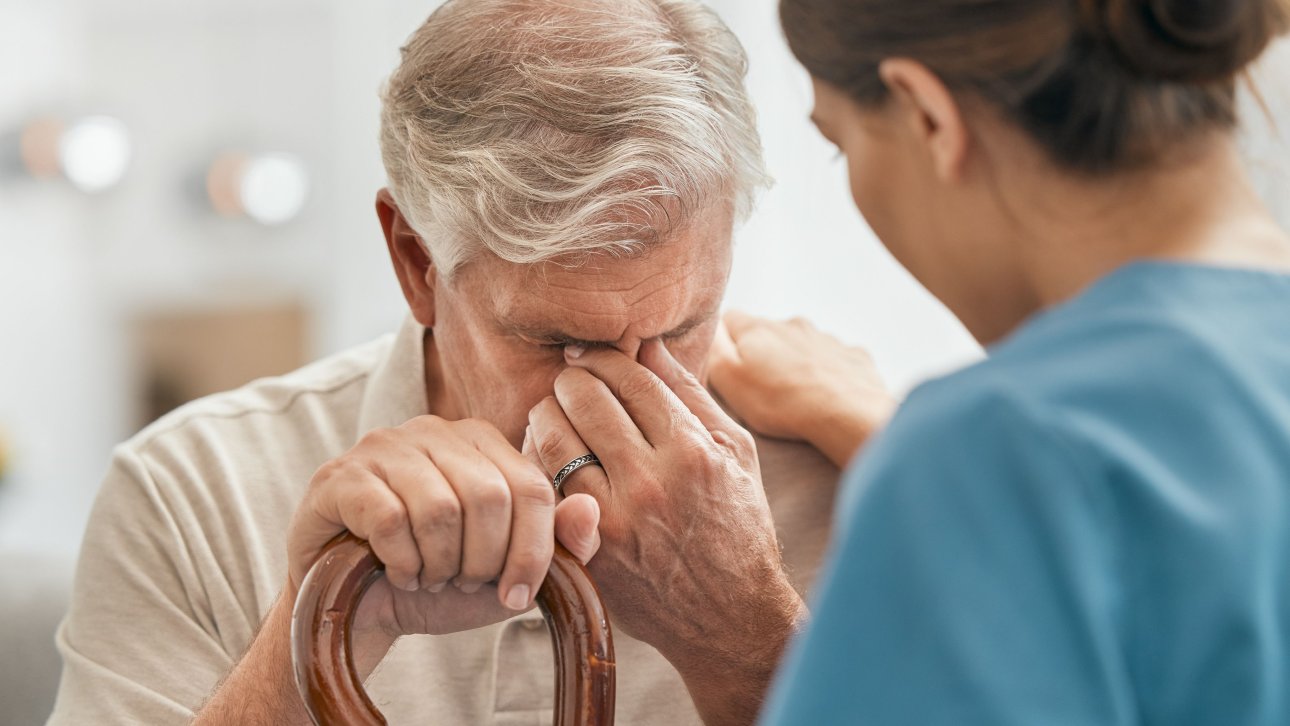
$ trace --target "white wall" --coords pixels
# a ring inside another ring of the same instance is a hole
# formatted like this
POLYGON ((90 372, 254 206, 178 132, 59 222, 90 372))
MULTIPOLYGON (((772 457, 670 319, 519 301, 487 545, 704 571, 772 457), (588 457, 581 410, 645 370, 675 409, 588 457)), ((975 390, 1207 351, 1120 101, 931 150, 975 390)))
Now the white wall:
MULTIPOLYGON (((133 374, 125 347, 126 323, 135 312, 159 306, 203 306, 248 297, 303 297, 317 309, 316 352, 321 355, 391 330, 402 316, 402 301, 386 261, 371 202, 383 179, 377 148, 377 87, 397 59, 397 47, 436 4, 422 0, 39 0, 0 0, 0 133, 41 109, 105 110, 123 117, 135 132, 137 160, 123 188, 103 198, 87 199, 62 186, 0 181, 0 423, 16 441, 15 471, 0 489, 0 549, 18 546, 73 552, 112 443, 131 434, 133 374), (288 150, 304 158, 313 172, 314 194, 301 221, 276 231, 215 218, 197 204, 187 186, 210 153, 227 145, 288 150)), ((889 258, 851 205, 841 164, 808 123, 809 86, 780 39, 773 0, 718 0, 713 3, 748 46, 751 58, 750 88, 759 109, 768 162, 778 182, 741 233, 729 304, 771 316, 805 315, 844 339, 871 347, 888 381, 903 391, 919 379, 980 355, 977 348, 957 323, 889 258)), ((1252 152, 1277 167, 1286 147, 1261 128, 1251 143, 1252 152)), ((1278 62, 1282 81, 1269 84, 1281 119, 1287 119, 1284 52, 1278 62)), ((1284 180, 1265 173, 1264 189, 1290 211, 1284 180)))

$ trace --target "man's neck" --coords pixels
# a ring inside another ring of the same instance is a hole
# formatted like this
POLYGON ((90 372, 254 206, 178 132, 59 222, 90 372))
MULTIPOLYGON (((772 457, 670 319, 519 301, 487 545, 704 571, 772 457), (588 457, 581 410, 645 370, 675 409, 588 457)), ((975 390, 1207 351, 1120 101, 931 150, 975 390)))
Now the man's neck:
POLYGON ((423 336, 423 355, 427 413, 449 420, 457 420, 464 417, 460 412, 458 404, 450 394, 446 385, 442 373, 442 363, 436 347, 432 328, 426 327, 423 336))

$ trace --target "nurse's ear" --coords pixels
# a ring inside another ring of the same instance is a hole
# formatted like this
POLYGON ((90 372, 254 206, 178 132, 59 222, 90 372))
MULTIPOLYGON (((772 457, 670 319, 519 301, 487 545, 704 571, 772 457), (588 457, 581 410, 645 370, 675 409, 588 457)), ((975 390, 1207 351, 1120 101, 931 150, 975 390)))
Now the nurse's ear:
POLYGON ((437 275, 432 261, 422 241, 398 207, 388 189, 382 188, 376 195, 376 211, 382 227, 393 266, 408 305, 416 320, 426 328, 433 328, 435 320, 435 290, 437 275))
POLYGON ((937 177, 946 183, 955 183, 961 180, 967 160, 971 137, 958 101, 938 76, 921 63, 909 59, 894 58, 883 61, 879 67, 879 75, 891 94, 896 112, 917 143, 925 149, 937 177))

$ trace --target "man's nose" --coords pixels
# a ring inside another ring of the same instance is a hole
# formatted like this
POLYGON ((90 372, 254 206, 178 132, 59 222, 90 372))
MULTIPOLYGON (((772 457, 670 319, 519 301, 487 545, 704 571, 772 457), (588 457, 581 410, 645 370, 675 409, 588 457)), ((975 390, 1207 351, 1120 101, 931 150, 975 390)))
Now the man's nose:
POLYGON ((636 338, 628 341, 622 341, 614 347, 618 350, 634 360, 638 360, 639 352, 643 342, 640 338, 636 338))

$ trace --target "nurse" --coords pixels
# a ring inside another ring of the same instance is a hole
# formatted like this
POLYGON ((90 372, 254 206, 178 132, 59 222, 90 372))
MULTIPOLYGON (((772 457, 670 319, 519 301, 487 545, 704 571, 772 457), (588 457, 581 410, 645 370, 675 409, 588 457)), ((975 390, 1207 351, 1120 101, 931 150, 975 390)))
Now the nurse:
MULTIPOLYGON (((854 201, 887 248, 989 348, 988 360, 916 389, 853 463, 839 507, 831 567, 814 603, 812 623, 790 652, 764 715, 767 724, 1066 724, 1279 725, 1290 723, 1290 240, 1252 191, 1233 144, 1236 81, 1288 23, 1285 4, 1262 0, 781 0, 782 19, 792 49, 814 78, 818 129, 846 155, 854 201)), ((836 448, 838 433, 868 431, 886 405, 825 339, 804 328, 738 317, 711 373, 719 391, 755 383, 757 393, 729 400, 751 425, 836 448)))

